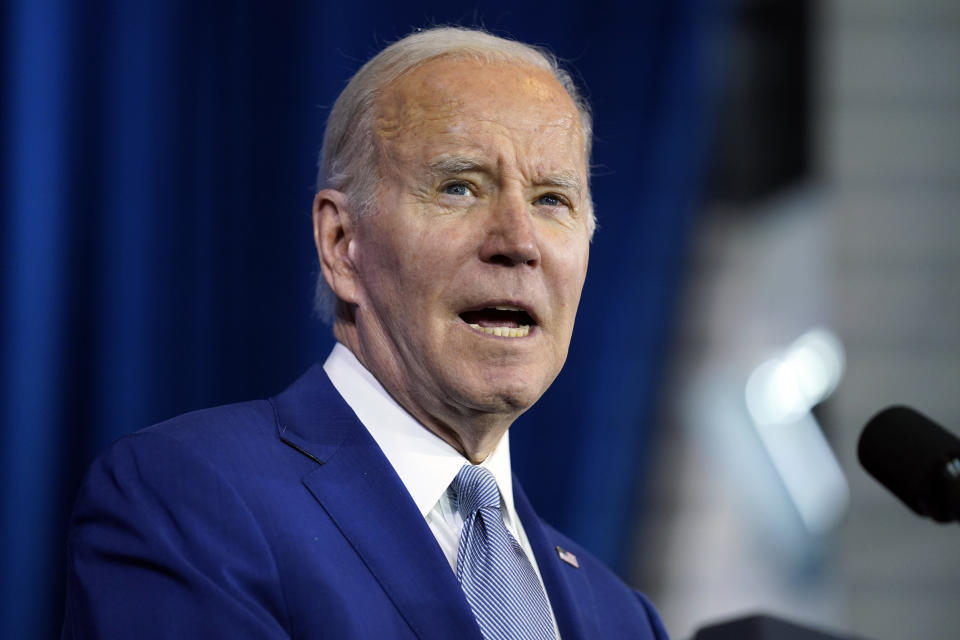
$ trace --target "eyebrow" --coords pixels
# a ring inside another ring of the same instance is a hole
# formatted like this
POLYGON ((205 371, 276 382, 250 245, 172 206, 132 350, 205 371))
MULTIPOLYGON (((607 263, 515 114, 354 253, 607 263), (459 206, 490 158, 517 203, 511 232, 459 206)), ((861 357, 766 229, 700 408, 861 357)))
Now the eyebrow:
MULTIPOLYGON (((489 174, 495 173, 488 165, 481 161, 461 156, 449 156, 440 158, 430 163, 429 170, 433 175, 453 175, 466 172, 477 171, 489 174)), ((579 175, 572 171, 561 171, 556 173, 541 176, 533 181, 536 186, 550 186, 575 191, 579 196, 583 196, 583 183, 579 175)))
POLYGON ((490 173, 489 168, 482 162, 462 156, 449 156, 440 158, 434 161, 429 165, 429 169, 432 174, 441 175, 448 175, 473 171, 481 171, 490 173))
POLYGON ((582 195, 583 191, 583 185, 579 175, 574 172, 563 171, 561 172, 544 176, 534 181, 538 186, 552 186, 572 190, 582 195))

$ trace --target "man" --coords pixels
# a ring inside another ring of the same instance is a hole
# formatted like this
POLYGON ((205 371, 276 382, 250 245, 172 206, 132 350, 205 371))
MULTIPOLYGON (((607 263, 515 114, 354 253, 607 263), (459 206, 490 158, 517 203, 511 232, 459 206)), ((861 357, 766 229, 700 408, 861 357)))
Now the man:
POLYGON ((324 143, 319 190, 314 201, 314 234, 323 277, 318 298, 334 301, 337 345, 328 359, 274 398, 188 414, 122 439, 94 464, 80 494, 72 523, 65 637, 596 638, 667 638, 652 608, 581 548, 539 520, 510 473, 508 428, 549 386, 564 363, 587 265, 593 215, 588 185, 589 117, 568 77, 542 52, 474 30, 438 29, 415 33, 384 50, 356 74, 331 111, 324 143))

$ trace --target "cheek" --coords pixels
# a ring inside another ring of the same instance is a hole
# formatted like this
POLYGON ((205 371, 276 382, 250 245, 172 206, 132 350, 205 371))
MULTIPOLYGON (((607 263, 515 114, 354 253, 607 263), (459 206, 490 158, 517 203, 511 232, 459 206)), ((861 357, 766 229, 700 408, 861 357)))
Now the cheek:
POLYGON ((441 295, 447 287, 453 286, 458 274, 461 269, 472 267, 471 259, 476 253, 469 248, 475 244, 470 238, 469 233, 459 224, 445 224, 451 220, 437 220, 414 237, 409 238, 404 255, 400 256, 400 262, 394 268, 402 269, 407 279, 420 290, 424 290, 441 295))
POLYGON ((351 241, 348 251, 357 273, 361 291, 360 299, 361 305, 377 311, 378 315, 389 317, 385 311, 396 307, 403 300, 395 294, 403 285, 404 276, 401 269, 404 264, 403 255, 393 243, 380 241, 385 237, 382 233, 372 233, 369 228, 358 234, 355 240, 351 241))
POLYGON ((382 318, 387 322, 403 322, 426 312, 431 308, 430 301, 442 291, 451 269, 448 246, 450 241, 449 235, 425 232, 415 233, 386 226, 377 230, 377 238, 390 239, 385 242, 370 242, 371 238, 362 238, 358 250, 361 278, 365 285, 371 305, 378 309, 378 314, 387 316, 400 310, 405 310, 400 317, 382 318))
POLYGON ((437 285, 447 271, 447 266, 443 256, 425 247, 411 252, 402 268, 405 276, 410 285, 414 285, 419 289, 428 287, 432 283, 437 285))
POLYGON ((554 255, 557 265, 555 282, 558 289, 557 292, 564 301, 571 301, 574 307, 579 299, 586 275, 588 260, 588 248, 576 243, 563 245, 554 255))

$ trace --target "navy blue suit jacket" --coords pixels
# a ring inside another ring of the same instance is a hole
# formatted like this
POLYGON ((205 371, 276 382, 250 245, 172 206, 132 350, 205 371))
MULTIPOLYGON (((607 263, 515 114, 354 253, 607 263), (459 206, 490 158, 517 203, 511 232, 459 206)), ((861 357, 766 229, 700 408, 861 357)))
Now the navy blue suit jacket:
MULTIPOLYGON (((93 464, 80 492, 69 531, 67 603, 64 638, 387 638, 481 640, 481 635, 455 576, 419 510, 380 449, 330 383, 323 369, 316 365, 278 397, 189 413, 121 439, 93 464)), ((579 638, 666 639, 661 623, 645 597, 631 590, 580 547, 539 520, 514 479, 515 505, 535 553, 563 640, 579 638), (556 546, 572 551, 579 560, 579 569, 559 559, 556 546)))

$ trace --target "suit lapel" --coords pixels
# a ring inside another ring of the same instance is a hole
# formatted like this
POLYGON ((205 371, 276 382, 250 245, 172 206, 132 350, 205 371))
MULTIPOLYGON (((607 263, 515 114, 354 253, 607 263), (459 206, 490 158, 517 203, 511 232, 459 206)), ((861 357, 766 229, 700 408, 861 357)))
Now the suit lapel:
POLYGON ((281 439, 320 464, 303 478, 303 482, 348 540, 417 636, 423 639, 457 638, 481 640, 479 630, 456 578, 424 519, 394 470, 375 442, 333 387, 322 368, 315 366, 285 392, 273 399, 281 439))
POLYGON ((514 475, 514 504, 535 557, 556 619, 560 635, 563 640, 598 637, 594 630, 589 628, 582 614, 583 610, 590 606, 588 585, 584 572, 562 561, 559 557, 555 543, 530 504, 514 475))

